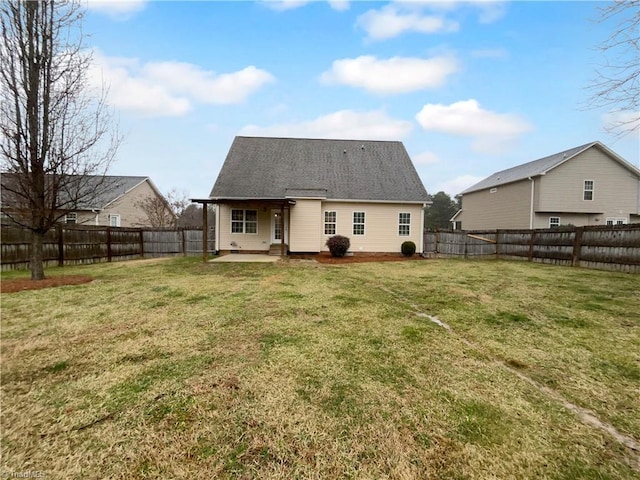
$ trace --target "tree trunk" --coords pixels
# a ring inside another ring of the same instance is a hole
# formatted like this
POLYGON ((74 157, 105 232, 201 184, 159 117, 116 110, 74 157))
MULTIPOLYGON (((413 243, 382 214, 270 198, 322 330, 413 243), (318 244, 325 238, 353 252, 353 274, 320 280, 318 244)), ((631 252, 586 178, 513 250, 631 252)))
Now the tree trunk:
POLYGON ((43 260, 43 253, 44 233, 32 231, 30 259, 31 280, 42 280, 45 278, 43 260))

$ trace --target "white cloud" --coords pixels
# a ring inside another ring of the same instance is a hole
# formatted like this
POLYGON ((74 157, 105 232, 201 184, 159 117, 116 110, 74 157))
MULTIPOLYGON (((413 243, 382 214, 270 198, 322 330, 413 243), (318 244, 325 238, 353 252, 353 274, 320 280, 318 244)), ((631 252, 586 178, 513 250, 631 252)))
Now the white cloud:
POLYGON ((91 73, 94 84, 104 83, 109 89, 109 103, 117 108, 151 116, 182 116, 192 109, 195 103, 216 104, 220 105, 241 103, 267 83, 274 81, 274 77, 266 71, 250 66, 236 72, 221 74, 204 70, 199 65, 177 62, 155 62, 141 63, 138 59, 107 57, 95 51, 94 56, 96 63, 91 73))
POLYGON ((421 12, 412 11, 406 12, 402 12, 393 5, 388 5, 379 10, 370 10, 360 16, 356 23, 367 32, 369 38, 375 40, 382 40, 392 38, 400 35, 406 32, 415 32, 433 34, 433 33, 454 32, 460 28, 457 22, 446 20, 443 16, 437 15, 426 15, 421 12))
POLYGON ((415 165, 431 165, 440 162, 440 158, 433 152, 423 152, 416 155, 412 156, 412 159, 415 165))
POLYGON ((603 126, 606 131, 633 132, 640 136, 640 112, 629 110, 620 110, 618 111, 614 111, 607 113, 602 116, 603 126))
POLYGON ((242 128, 239 134, 253 136, 274 136, 312 138, 369 139, 374 140, 400 140, 406 137, 413 128, 411 122, 391 118, 384 112, 379 110, 364 112, 358 112, 350 110, 343 110, 322 116, 310 121, 296 123, 278 124, 264 127, 255 125, 249 125, 242 128))
MULTIPOLYGON (((264 2, 270 9, 278 11, 283 11, 295 9, 305 6, 313 0, 264 0, 264 2)), ((327 0, 332 9, 339 11, 349 10, 350 4, 349 0, 327 0)))
POLYGON ((373 40, 382 40, 392 38, 408 32, 414 32, 428 34, 456 32, 461 28, 459 22, 451 18, 458 10, 471 8, 476 11, 480 23, 492 23, 503 17, 506 13, 505 2, 496 0, 469 0, 465 1, 451 0, 407 0, 394 2, 379 9, 372 9, 361 15, 356 23, 367 32, 369 38, 373 40))
POLYGON ((85 0, 88 9, 94 11, 108 15, 116 19, 124 20, 129 18, 145 8, 149 0, 85 0))
POLYGON ((462 175, 446 181, 441 183, 437 185, 433 192, 443 191, 453 197, 468 188, 482 180, 485 177, 481 177, 470 175, 462 175))
POLYGON ((435 88, 443 85, 447 77, 458 70, 458 63, 452 56, 441 56, 428 59, 395 57, 380 60, 373 56, 361 56, 353 59, 343 59, 334 61, 330 70, 322 74, 321 79, 324 83, 343 84, 363 88, 371 92, 382 94, 388 94, 405 93, 430 88, 435 88))
POLYGON ((476 100, 471 99, 454 103, 450 105, 434 104, 426 104, 416 116, 418 122, 426 131, 435 131, 460 136, 468 136, 473 138, 472 148, 477 151, 485 153, 499 153, 511 147, 512 142, 520 135, 532 129, 531 125, 518 115, 508 113, 502 114, 483 109, 476 100))

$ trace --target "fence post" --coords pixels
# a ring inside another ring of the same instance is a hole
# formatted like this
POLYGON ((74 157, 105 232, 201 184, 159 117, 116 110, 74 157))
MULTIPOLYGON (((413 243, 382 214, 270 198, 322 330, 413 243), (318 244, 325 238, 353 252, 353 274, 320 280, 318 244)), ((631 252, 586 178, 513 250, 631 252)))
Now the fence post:
POLYGON ((112 261, 112 255, 111 234, 111 227, 107 226, 106 230, 107 238, 107 261, 110 262, 112 261))
POLYGON ((528 257, 528 261, 532 263, 533 258, 534 244, 535 246, 536 231, 531 229, 530 233, 531 237, 530 238, 529 248, 528 257))
POLYGON ((61 266, 60 267, 64 265, 64 245, 63 230, 61 225, 57 225, 56 228, 57 233, 58 249, 58 266, 61 266))
POLYGON ((187 257, 186 239, 185 228, 183 227, 179 230, 181 231, 182 241, 182 250, 183 256, 187 257))
POLYGON ((435 237, 435 251, 436 257, 437 257, 439 253, 440 243, 440 232, 439 228, 436 228, 435 237))
POLYGON ((144 246, 144 229, 141 228, 140 231, 140 252, 141 258, 144 258, 145 253, 144 246))
POLYGON ((500 230, 498 229, 496 229, 496 240, 495 244, 496 254, 495 252, 496 257, 494 258, 499 259, 500 257, 499 251, 500 245, 500 230))
POLYGON ((575 232, 573 245, 572 262, 572 266, 579 266, 581 248, 582 238, 584 227, 576 227, 575 232))

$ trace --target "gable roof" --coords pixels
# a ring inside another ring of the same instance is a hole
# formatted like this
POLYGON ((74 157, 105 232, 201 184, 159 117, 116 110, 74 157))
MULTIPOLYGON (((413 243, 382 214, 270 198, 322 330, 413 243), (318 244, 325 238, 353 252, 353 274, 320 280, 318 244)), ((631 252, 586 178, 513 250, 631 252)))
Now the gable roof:
MULTIPOLYGON (((79 210, 102 210, 142 183, 148 181, 152 189, 160 196, 162 195, 148 176, 116 176, 86 175, 82 176, 70 175, 65 179, 65 185, 60 193, 61 197, 59 203, 64 204, 68 202, 76 203, 72 198, 78 198, 75 208, 79 210), (74 192, 71 196, 65 195, 65 187, 74 192)), ((2 173, 2 188, 10 190, 12 185, 17 186, 16 173, 2 173)), ((11 195, 3 195, 4 200, 10 203, 19 201, 11 195)))
POLYGON ((210 194, 210 198, 219 200, 252 199, 321 198, 353 200, 428 202, 428 195, 402 143, 398 141, 345 140, 256 137, 237 136, 234 140, 221 170, 210 194))
POLYGON ((93 182, 97 187, 101 187, 97 196, 92 200, 91 204, 80 205, 81 208, 97 208, 101 209, 108 206, 145 181, 149 181, 152 188, 159 195, 159 191, 151 182, 149 177, 141 176, 105 176, 103 180, 101 176, 96 176, 89 179, 89 184, 93 182))
POLYGON ((622 158, 599 141, 595 141, 587 144, 576 147, 545 157, 514 167, 494 173, 481 181, 461 192, 462 195, 533 177, 543 175, 567 161, 575 157, 581 153, 593 147, 598 148, 629 170, 640 177, 640 171, 622 158))

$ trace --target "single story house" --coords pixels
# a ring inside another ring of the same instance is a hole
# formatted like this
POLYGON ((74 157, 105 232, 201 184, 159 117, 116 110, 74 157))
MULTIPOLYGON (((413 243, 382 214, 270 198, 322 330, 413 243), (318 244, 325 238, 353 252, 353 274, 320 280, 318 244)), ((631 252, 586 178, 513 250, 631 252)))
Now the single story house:
POLYGON ((550 228, 565 225, 583 226, 592 225, 610 225, 640 222, 640 170, 600 142, 595 141, 495 173, 462 192, 461 208, 451 220, 457 228, 468 230, 483 229, 525 229, 550 228))
POLYGON ((400 252, 403 241, 413 241, 420 253, 423 246, 423 210, 430 199, 402 142, 389 141, 283 138, 250 137, 238 136, 234 140, 208 199, 200 201, 214 204, 216 211, 216 246, 221 253, 239 252, 254 253, 317 253, 328 250, 325 244, 329 236, 340 235, 349 237, 353 254, 400 252))

